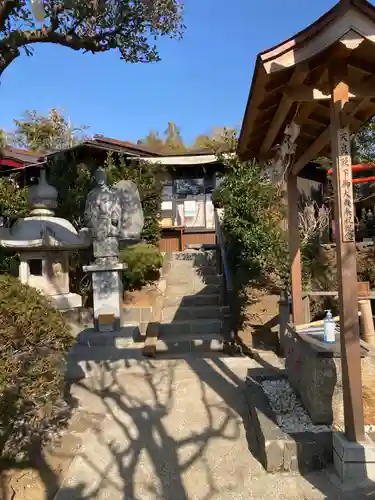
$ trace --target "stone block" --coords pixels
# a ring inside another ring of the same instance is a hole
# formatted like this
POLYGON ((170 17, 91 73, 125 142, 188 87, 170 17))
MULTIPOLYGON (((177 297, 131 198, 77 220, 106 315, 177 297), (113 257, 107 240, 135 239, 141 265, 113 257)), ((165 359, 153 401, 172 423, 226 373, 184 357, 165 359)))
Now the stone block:
POLYGON ((170 323, 162 323, 160 326, 160 336, 164 337, 166 336, 177 335, 190 334, 194 335, 217 334, 221 334, 223 327, 223 322, 218 319, 200 319, 202 320, 178 321, 174 321, 170 323))
POLYGON ((170 307, 165 307, 162 312, 162 319, 165 321, 192 320, 202 318, 202 319, 213 318, 220 318, 222 314, 222 308, 219 306, 195 307, 176 306, 170 307))
POLYGON ((141 308, 137 307, 123 307, 122 312, 122 320, 124 324, 130 323, 136 323, 136 324, 140 323, 141 319, 141 308))
POLYGON ((94 326, 99 329, 99 316, 113 314, 115 319, 112 329, 115 330, 119 328, 121 324, 122 308, 122 279, 121 272, 124 268, 124 265, 119 263, 108 263, 104 264, 96 264, 88 266, 84 266, 84 271, 92 272, 93 292, 94 314, 94 326))
POLYGON ((295 392, 299 395, 304 406, 309 414, 311 419, 314 424, 322 424, 331 425, 333 421, 337 425, 343 425, 342 384, 341 358, 321 356, 306 342, 300 339, 289 324, 285 331, 283 340, 284 344, 285 364, 289 380, 295 392))
POLYGON ((185 306, 190 307, 200 306, 198 307, 207 306, 214 306, 220 304, 220 298, 219 294, 203 295, 196 295, 192 295, 180 296, 176 295, 172 296, 168 295, 164 301, 164 307, 176 307, 180 306, 185 307, 185 306))
POLYGON ((258 375, 248 376, 244 393, 246 410, 245 419, 246 431, 250 450, 253 454, 262 464, 267 472, 300 471, 304 473, 315 470, 324 468, 327 464, 332 462, 332 432, 317 433, 307 432, 302 432, 291 434, 287 434, 281 430, 277 423, 276 416, 270 406, 268 400, 259 383, 267 378, 280 378, 281 375, 269 375, 266 370, 255 370, 258 375), (264 371, 265 375, 260 374, 264 371))
POLYGON ((360 483, 365 480, 375 478, 375 443, 367 436, 366 441, 362 443, 348 441, 343 433, 333 433, 333 446, 334 468, 342 483, 351 482, 356 482, 360 483))
POLYGON ((68 293, 64 294, 54 295, 48 297, 51 302, 56 309, 65 311, 66 310, 81 308, 82 304, 82 298, 80 295, 72 293, 68 293))
MULTIPOLYGON (((93 328, 87 328, 81 331, 76 337, 77 343, 76 345, 93 346, 113 346, 119 348, 133 343, 137 334, 137 327, 133 326, 124 326, 117 331, 109 332, 100 332, 93 328)), ((74 345, 71 351, 74 352, 74 345)))

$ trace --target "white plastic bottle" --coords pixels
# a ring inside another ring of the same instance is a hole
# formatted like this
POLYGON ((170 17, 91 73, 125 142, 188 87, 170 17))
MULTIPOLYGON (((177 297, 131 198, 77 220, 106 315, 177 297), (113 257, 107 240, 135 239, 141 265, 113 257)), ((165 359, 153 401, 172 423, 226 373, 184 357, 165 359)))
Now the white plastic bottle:
POLYGON ((335 343, 336 340, 335 335, 335 323, 332 315, 331 310, 326 310, 326 315, 324 321, 324 342, 327 343, 335 343))

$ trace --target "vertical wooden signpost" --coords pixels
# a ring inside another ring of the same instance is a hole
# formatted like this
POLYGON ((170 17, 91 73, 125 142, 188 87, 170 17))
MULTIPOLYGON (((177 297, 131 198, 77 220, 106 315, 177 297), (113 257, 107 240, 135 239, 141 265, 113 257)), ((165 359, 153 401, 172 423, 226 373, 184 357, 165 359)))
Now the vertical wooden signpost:
POLYGON ((345 427, 345 433, 348 441, 364 441, 363 399, 362 395, 361 364, 358 313, 356 254, 354 222, 354 208, 351 165, 350 134, 349 128, 342 121, 342 109, 349 100, 349 89, 347 83, 347 69, 345 61, 332 65, 329 69, 331 88, 331 141, 335 210, 336 246, 338 278, 339 286, 340 336, 341 348, 345 427))

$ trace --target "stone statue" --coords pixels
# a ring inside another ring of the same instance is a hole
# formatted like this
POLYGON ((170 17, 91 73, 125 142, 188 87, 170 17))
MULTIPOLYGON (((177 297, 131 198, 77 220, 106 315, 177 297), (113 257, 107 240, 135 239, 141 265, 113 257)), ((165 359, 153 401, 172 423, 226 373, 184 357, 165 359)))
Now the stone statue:
POLYGON ((144 215, 137 185, 133 182, 128 180, 120 180, 114 187, 119 191, 121 203, 121 218, 119 230, 119 236, 121 244, 128 244, 140 241, 141 234, 144 224, 144 215))
POLYGON ((97 185, 87 196, 85 211, 85 222, 91 231, 93 240, 93 251, 96 263, 114 262, 118 262, 119 244, 119 230, 121 219, 121 198, 118 190, 112 188, 107 185, 107 176, 105 170, 101 167, 96 170, 95 177, 97 185))

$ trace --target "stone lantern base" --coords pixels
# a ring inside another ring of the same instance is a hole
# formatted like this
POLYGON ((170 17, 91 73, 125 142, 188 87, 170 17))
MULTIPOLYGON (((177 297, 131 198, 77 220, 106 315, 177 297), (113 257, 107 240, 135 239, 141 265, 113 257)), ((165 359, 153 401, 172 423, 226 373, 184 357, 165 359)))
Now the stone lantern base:
POLYGON ((21 282, 39 290, 50 300, 56 309, 65 310, 82 307, 82 300, 81 296, 70 292, 69 285, 69 271, 68 252, 62 251, 56 251, 36 250, 32 252, 24 252, 20 253, 20 257, 19 278, 21 282))

